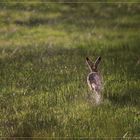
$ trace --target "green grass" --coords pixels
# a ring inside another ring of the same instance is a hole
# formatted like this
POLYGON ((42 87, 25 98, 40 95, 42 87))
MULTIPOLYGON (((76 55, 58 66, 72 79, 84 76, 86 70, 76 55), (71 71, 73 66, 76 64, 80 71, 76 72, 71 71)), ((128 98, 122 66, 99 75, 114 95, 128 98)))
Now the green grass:
POLYGON ((140 4, 136 3, 100 3, 84 4, 80 3, 76 4, 56 3, 14 3, 10 2, 0 3, 0 93, 0 136, 3 137, 67 137, 95 137, 99 138, 104 137, 122 137, 127 133, 126 137, 140 137, 140 72, 140 29, 139 31, 140 23, 140 4), (89 71, 85 62, 85 57, 89 56, 95 59, 98 55, 102 56, 102 61, 100 68, 104 81, 104 89, 102 93, 104 99, 102 105, 95 106, 89 102, 87 98, 89 91, 86 81, 86 77, 89 71))

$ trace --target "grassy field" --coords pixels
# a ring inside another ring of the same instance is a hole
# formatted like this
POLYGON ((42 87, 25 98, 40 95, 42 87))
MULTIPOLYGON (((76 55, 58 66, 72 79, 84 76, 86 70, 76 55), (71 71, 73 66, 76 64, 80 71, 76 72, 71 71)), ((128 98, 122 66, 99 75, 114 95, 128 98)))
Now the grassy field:
POLYGON ((84 3, 40 3, 34 2, 16 3, 11 1, 0 3, 0 137, 55 137, 94 137, 98 138, 109 137, 122 137, 125 135, 131 139, 135 137, 140 137, 140 29, 140 3, 84 3), (88 100, 89 89, 86 82, 86 78, 89 71, 84 58, 88 56, 94 59, 99 55, 103 57, 100 68, 104 81, 103 100, 102 104, 98 106, 94 106, 88 100))

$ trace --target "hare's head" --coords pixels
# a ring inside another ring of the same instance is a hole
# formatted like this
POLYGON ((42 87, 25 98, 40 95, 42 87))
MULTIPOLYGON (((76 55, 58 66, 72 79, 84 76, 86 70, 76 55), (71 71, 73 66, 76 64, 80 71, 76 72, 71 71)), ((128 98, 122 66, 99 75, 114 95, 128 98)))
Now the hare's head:
POLYGON ((101 59, 100 55, 96 60, 97 61, 93 62, 87 57, 86 56, 86 61, 88 65, 91 72, 98 72, 98 66, 101 60, 101 59))

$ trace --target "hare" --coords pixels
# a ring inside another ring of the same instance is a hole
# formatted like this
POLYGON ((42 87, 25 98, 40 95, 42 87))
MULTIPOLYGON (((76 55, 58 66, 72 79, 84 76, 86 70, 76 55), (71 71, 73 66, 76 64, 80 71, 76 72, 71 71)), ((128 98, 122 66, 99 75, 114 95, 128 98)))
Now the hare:
POLYGON ((94 95, 95 102, 96 104, 100 104, 101 100, 101 96, 102 82, 101 77, 98 70, 98 66, 101 60, 101 59, 100 55, 96 60, 97 61, 93 62, 87 57, 86 56, 86 61, 88 65, 91 72, 88 74, 87 78, 87 82, 89 87, 92 92, 92 95, 94 95))

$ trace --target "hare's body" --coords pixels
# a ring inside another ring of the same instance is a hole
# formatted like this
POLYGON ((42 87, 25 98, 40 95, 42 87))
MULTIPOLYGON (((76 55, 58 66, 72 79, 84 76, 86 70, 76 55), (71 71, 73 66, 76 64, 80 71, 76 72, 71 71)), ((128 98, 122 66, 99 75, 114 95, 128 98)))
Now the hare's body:
POLYGON ((101 82, 101 78, 99 74, 100 73, 95 72, 91 72, 91 74, 90 72, 87 78, 87 82, 91 90, 94 90, 96 92, 100 92, 102 87, 101 82))
POLYGON ((101 57, 98 57, 96 61, 94 62, 96 63, 90 62, 92 61, 88 59, 90 58, 86 58, 88 66, 89 66, 91 72, 88 74, 87 78, 87 82, 90 89, 92 93, 92 94, 94 97, 96 104, 99 104, 101 101, 101 92, 102 86, 101 77, 97 69, 97 67, 101 59, 101 57))

